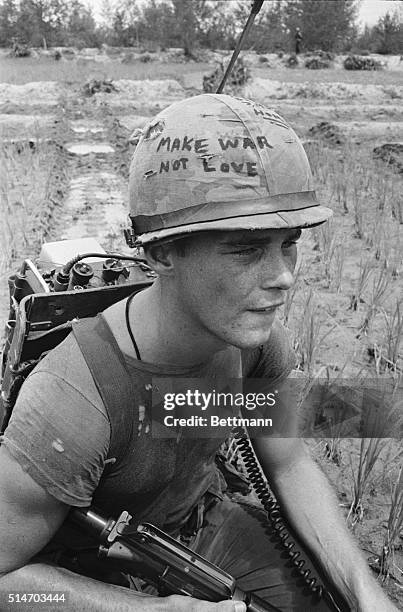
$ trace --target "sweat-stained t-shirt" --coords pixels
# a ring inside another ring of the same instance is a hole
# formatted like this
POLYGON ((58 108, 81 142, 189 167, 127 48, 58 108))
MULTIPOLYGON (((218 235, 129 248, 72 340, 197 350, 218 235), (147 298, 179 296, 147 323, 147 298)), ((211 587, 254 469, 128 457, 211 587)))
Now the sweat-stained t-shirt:
MULTIPOLYGON (((93 504, 110 516, 118 516, 123 509, 140 519, 147 520, 171 532, 185 521, 192 509, 208 489, 220 497, 222 484, 220 474, 215 464, 215 455, 219 447, 230 432, 230 428, 219 438, 151 438, 147 417, 150 406, 150 386, 153 376, 207 378, 217 371, 223 376, 235 377, 239 376, 241 361, 244 376, 280 381, 286 377, 294 366, 295 358, 283 326, 276 320, 269 341, 265 346, 253 351, 242 351, 231 347, 214 355, 209 363, 190 368, 182 368, 152 365, 124 355, 129 374, 144 391, 138 410, 139 423, 131 437, 128 452, 123 461, 101 479, 110 442, 110 426, 106 410, 73 333, 38 364, 23 385, 2 443, 22 467, 37 483, 58 500, 71 506, 84 507, 93 504)), ((108 364, 105 364, 105 376, 108 376, 108 364)))

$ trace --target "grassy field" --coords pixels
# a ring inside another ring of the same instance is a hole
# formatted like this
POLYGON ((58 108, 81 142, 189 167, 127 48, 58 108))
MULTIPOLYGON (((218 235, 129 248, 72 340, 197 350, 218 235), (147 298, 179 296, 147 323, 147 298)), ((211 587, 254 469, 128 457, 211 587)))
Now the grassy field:
POLYGON ((294 68, 292 69, 284 67, 278 68, 265 68, 255 67, 253 71, 254 75, 261 78, 276 80, 283 82, 295 82, 299 83, 308 81, 322 83, 331 83, 336 82, 361 84, 366 85, 370 84, 379 85, 392 85, 403 84, 403 71, 398 71, 380 70, 367 72, 365 71, 350 71, 339 68, 315 70, 308 70, 304 68, 294 68))
POLYGON ((4 82, 18 85, 35 81, 58 81, 66 84, 85 81, 92 78, 144 80, 149 79, 180 79, 184 74, 193 73, 209 72, 210 68, 209 64, 187 63, 173 63, 153 62, 145 63, 137 61, 126 64, 113 60, 98 62, 83 59, 64 61, 58 61, 48 58, 43 58, 39 60, 28 58, 5 58, 0 60, 0 82, 4 82))
MULTIPOLYGON (((175 79, 181 82, 184 76, 188 74, 202 75, 210 73, 214 68, 214 63, 207 63, 185 62, 181 63, 154 61, 146 63, 136 60, 126 64, 116 60, 98 61, 83 59, 63 60, 58 62, 51 58, 43 57, 39 59, 29 58, 0 58, 0 82, 15 84, 22 84, 34 81, 58 81, 64 83, 73 83, 94 78, 143 80, 148 79, 175 79)), ((283 82, 334 82, 381 85, 397 85, 403 83, 403 71, 380 70, 368 72, 362 71, 349 71, 342 69, 307 70, 303 68, 295 68, 255 66, 252 71, 254 75, 261 78, 276 80, 283 82)))

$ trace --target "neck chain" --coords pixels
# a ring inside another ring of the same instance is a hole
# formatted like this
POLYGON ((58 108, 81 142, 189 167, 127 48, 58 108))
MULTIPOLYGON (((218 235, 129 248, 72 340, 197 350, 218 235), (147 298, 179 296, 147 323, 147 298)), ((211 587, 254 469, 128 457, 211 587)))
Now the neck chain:
POLYGON ((141 361, 141 358, 139 350, 131 328, 129 317, 129 312, 131 304, 131 303, 137 292, 133 292, 129 297, 126 302, 125 313, 126 324, 128 332, 130 337, 138 360, 141 361))

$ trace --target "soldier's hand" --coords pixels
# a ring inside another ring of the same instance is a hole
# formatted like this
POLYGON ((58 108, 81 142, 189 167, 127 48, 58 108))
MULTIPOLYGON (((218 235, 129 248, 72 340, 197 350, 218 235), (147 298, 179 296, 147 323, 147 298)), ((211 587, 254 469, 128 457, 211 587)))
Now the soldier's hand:
MULTIPOLYGON (((174 595, 164 598, 164 601, 169 604, 175 612, 246 612, 246 606, 243 602, 227 600, 221 602, 215 603, 198 600, 191 597, 174 595)), ((171 609, 170 607, 166 610, 171 609)))

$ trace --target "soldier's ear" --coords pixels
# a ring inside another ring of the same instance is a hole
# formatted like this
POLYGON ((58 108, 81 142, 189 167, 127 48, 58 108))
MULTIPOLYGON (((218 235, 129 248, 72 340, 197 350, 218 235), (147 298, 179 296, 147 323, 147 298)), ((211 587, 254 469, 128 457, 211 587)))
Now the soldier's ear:
POLYGON ((166 242, 150 244, 143 249, 148 263, 155 272, 160 275, 171 275, 174 269, 173 260, 173 256, 174 248, 172 243, 166 242))

